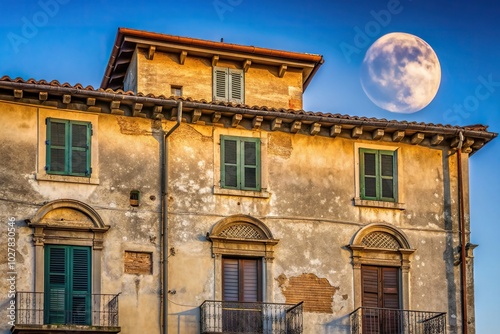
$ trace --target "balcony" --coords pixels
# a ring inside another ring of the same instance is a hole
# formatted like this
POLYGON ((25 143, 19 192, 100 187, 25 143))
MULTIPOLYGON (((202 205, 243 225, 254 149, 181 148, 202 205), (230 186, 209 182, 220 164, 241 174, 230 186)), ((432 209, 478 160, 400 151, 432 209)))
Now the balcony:
POLYGON ((303 330, 302 321, 302 313, 303 315, 302 302, 296 305, 290 304, 251 302, 208 301, 205 301, 200 307, 201 334, 229 333, 234 334, 252 333, 275 334, 301 334, 303 330))
POLYGON ((15 324, 12 330, 12 334, 23 334, 46 333, 50 334, 75 333, 99 333, 104 334, 119 333, 121 329, 118 325, 118 295, 102 294, 94 294, 76 293, 72 294, 56 293, 45 294, 42 292, 16 292, 16 315, 15 324))
POLYGON ((361 307, 350 314, 351 334, 446 334, 446 313, 431 312, 394 309, 378 308, 361 307))

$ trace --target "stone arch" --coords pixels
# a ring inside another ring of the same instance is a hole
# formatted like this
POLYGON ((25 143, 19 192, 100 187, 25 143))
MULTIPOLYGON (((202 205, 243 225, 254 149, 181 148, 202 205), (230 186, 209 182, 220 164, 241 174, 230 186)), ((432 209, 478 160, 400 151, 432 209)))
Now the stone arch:
MULTIPOLYGON (((72 199, 59 199, 47 203, 38 210, 34 217, 29 220, 29 225, 38 225, 44 223, 44 219, 47 219, 47 215, 49 215, 55 211, 65 209, 69 212, 72 211, 78 212, 87 217, 92 224, 94 228, 101 229, 106 229, 110 228, 106 226, 103 221, 99 214, 91 207, 85 203, 72 199)), ((73 226, 70 224, 65 225, 71 228, 73 226)))
POLYGON ((39 209, 31 219, 27 219, 28 226, 33 228, 33 242, 35 250, 35 292, 43 292, 44 286, 44 244, 84 246, 92 247, 92 289, 94 294, 100 294, 101 288, 100 280, 101 274, 101 263, 104 233, 108 231, 110 227, 106 225, 101 217, 92 207, 85 203, 72 199, 59 199, 47 203, 39 209))
POLYGON ((385 223, 375 223, 365 226, 355 233, 350 244, 348 246, 352 252, 352 260, 354 275, 355 299, 354 297, 355 308, 360 307, 362 303, 362 291, 361 265, 388 266, 397 267, 401 269, 402 296, 403 308, 407 309, 409 306, 409 282, 410 256, 416 251, 411 246, 409 241, 405 233, 393 225, 385 223))

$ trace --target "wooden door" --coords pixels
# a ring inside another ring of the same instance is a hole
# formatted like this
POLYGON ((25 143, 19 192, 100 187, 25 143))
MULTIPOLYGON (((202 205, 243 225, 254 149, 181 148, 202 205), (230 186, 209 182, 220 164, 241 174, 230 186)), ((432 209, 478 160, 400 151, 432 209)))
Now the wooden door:
POLYGON ((395 334, 400 332, 399 312, 396 310, 400 309, 399 268, 392 267, 362 266, 362 305, 365 309, 363 311, 363 333, 372 334, 395 334))
POLYGON ((262 263, 260 259, 234 258, 223 258, 223 315, 223 330, 226 332, 260 332, 262 328, 262 311, 259 302, 262 301, 262 263))

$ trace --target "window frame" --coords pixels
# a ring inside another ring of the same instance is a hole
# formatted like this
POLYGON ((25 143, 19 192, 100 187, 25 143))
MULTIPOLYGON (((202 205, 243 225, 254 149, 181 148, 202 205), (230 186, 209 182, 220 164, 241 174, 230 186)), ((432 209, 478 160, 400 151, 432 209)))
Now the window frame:
POLYGON ((397 151, 368 148, 359 148, 359 162, 360 184, 360 198, 364 200, 369 200, 391 202, 398 202, 398 166, 397 151), (365 153, 375 154, 375 175, 371 176, 367 176, 365 173, 365 153), (382 156, 384 155, 392 157, 392 176, 390 177, 382 175, 382 156), (375 177, 375 188, 376 196, 366 196, 366 177, 375 177), (382 180, 392 179, 392 189, 393 197, 384 197, 383 193, 382 180))
POLYGON ((90 178, 92 173, 91 161, 92 129, 92 123, 90 122, 71 120, 47 117, 46 120, 46 154, 45 169, 48 174, 85 177, 90 178), (52 124, 64 124, 64 146, 57 147, 64 150, 64 170, 51 170, 51 165, 53 161, 51 153, 53 147, 59 146, 51 144, 51 136, 53 132, 53 128, 52 124), (73 146, 72 142, 73 138, 73 125, 82 125, 86 126, 86 148, 73 146), (86 168, 86 173, 73 172, 72 158, 74 151, 80 152, 84 151, 86 160, 85 164, 86 168))
POLYGON ((220 150, 220 187, 224 189, 229 189, 260 192, 262 188, 261 185, 262 166, 261 157, 261 146, 262 144, 260 138, 250 137, 242 137, 221 135, 220 140, 221 149, 220 150), (226 141, 236 141, 236 163, 226 162, 225 158, 226 148, 226 141), (255 158, 256 162, 255 165, 245 164, 245 154, 246 152, 245 143, 255 143, 255 158), (236 186, 226 185, 226 168, 229 166, 236 166, 236 186), (255 168, 255 187, 251 187, 246 185, 245 168, 255 168))
POLYGON ((230 102, 243 104, 245 100, 245 92, 244 85, 245 83, 244 70, 217 66, 213 66, 213 100, 216 101, 230 102))

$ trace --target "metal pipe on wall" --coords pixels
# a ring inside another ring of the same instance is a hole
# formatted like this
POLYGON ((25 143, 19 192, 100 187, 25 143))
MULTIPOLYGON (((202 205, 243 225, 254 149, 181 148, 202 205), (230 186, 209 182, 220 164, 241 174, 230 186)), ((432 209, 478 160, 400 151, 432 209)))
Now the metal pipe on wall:
POLYGON ((466 230, 465 225, 463 184, 462 157, 462 146, 464 138, 463 133, 459 132, 459 142, 457 150, 458 187, 459 205, 459 219, 460 241, 461 278, 461 285, 462 317, 462 322, 463 334, 467 334, 468 332, 467 296, 467 274, 466 251, 466 230))
POLYGON ((163 265, 162 271, 161 294, 162 298, 161 309, 161 326, 163 334, 168 334, 168 252, 168 153, 168 138, 179 126, 182 120, 182 109, 183 105, 181 100, 177 105, 177 122, 164 136, 162 144, 162 159, 163 157, 161 172, 161 183, 162 205, 162 222, 160 225, 162 233, 162 244, 161 257, 163 265))

